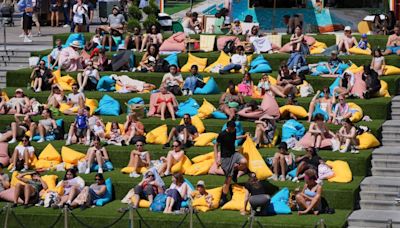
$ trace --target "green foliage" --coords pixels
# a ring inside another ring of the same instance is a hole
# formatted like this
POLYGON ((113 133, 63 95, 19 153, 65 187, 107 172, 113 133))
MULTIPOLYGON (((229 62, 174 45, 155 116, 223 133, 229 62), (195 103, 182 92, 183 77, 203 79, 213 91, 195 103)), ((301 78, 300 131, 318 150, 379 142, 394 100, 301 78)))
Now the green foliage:
POLYGON ((131 5, 128 9, 128 17, 134 19, 138 20, 138 21, 142 19, 142 14, 141 10, 137 6, 133 4, 134 5, 131 5))
POLYGON ((128 32, 133 32, 134 28, 136 28, 136 27, 140 29, 141 29, 141 25, 139 21, 136 19, 132 18, 128 20, 127 27, 128 32))
POLYGON ((149 15, 147 19, 143 22, 143 26, 145 29, 149 29, 152 25, 156 25, 159 29, 160 28, 160 24, 159 23, 156 15, 149 15))

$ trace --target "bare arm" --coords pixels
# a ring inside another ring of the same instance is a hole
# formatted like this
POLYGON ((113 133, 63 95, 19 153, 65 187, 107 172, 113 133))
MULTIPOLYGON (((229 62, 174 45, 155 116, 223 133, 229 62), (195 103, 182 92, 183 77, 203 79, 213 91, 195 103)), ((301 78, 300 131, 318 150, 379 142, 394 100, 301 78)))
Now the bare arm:
POLYGON ((214 159, 216 164, 219 165, 220 165, 220 160, 218 154, 218 148, 219 144, 217 141, 214 145, 214 159))

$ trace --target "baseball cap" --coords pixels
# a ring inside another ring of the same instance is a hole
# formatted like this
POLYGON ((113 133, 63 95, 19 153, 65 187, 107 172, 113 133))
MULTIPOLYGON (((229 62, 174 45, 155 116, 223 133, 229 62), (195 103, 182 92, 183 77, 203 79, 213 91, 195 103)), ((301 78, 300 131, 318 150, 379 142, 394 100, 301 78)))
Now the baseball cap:
POLYGON ((15 90, 15 92, 19 92, 23 93, 23 90, 20 88, 19 88, 15 90))
POLYGON ((367 38, 367 33, 366 35, 365 33, 361 35, 361 38, 367 38))
POLYGON ((278 147, 279 149, 283 149, 287 150, 287 143, 285 142, 281 142, 279 146, 278 147))
POLYGON ((236 19, 235 17, 234 22, 240 22, 240 21, 237 17, 236 19))
POLYGON ((344 31, 351 31, 351 27, 349 26, 345 26, 344 31))
POLYGON ((205 187, 205 182, 202 180, 200 180, 198 181, 196 186, 200 186, 205 187))

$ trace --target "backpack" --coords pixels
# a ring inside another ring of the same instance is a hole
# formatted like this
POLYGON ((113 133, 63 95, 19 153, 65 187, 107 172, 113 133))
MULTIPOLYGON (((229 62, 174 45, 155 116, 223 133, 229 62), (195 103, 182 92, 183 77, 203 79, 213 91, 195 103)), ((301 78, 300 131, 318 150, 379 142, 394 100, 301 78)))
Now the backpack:
POLYGON ((155 67, 155 72, 169 72, 169 64, 166 60, 162 59, 158 59, 160 60, 157 60, 155 67))
POLYGON ((228 40, 225 44, 224 48, 223 49, 223 50, 226 54, 231 53, 233 53, 235 48, 235 41, 233 40, 228 40))
POLYGON ((154 212, 160 212, 164 211, 164 210, 166 206, 167 195, 165 194, 158 194, 154 199, 151 205, 150 206, 150 210, 154 212))

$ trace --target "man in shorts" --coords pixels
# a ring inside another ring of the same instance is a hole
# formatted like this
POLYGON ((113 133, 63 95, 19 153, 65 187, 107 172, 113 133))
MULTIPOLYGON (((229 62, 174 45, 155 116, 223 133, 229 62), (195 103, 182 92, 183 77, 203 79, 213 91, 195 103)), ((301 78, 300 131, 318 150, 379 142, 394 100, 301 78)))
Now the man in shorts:
POLYGON ((167 148, 170 147, 170 141, 174 139, 174 138, 182 142, 182 143, 185 147, 189 147, 193 145, 193 141, 197 136, 198 138, 198 133, 197 129, 193 124, 192 126, 191 118, 189 114, 185 114, 183 118, 184 122, 184 124, 178 126, 173 128, 170 133, 166 144, 164 144, 163 148, 167 148))
POLYGON ((388 38, 388 39, 386 46, 386 50, 381 54, 386 55, 395 54, 400 55, 400 26, 398 25, 393 28, 394 34, 390 35, 388 38))
POLYGON ((245 171, 247 168, 247 161, 245 157, 240 153, 235 151, 235 140, 246 137, 246 135, 240 136, 236 136, 236 126, 235 122, 231 120, 227 124, 227 128, 222 132, 218 135, 217 140, 214 146, 214 154, 216 165, 221 167, 224 172, 225 176, 225 181, 223 185, 222 195, 221 197, 220 206, 224 205, 227 201, 227 194, 230 187, 231 181, 237 182, 238 171, 245 171), (220 145, 220 153, 217 151, 220 145))

